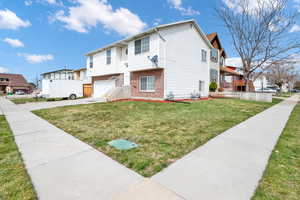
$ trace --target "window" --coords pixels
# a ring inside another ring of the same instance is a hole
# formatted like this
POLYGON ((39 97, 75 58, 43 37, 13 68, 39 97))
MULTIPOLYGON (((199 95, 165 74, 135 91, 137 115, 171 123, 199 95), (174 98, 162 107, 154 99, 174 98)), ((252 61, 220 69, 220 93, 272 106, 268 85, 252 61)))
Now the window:
POLYGON ((125 53, 125 55, 128 55, 128 48, 126 48, 125 53))
POLYGON ((89 56, 89 67, 92 68, 93 68, 93 56, 91 56, 93 55, 89 56))
POLYGON ((141 54, 139 53, 149 52, 150 48, 150 38, 148 37, 146 37, 135 41, 135 54, 141 54))
POLYGON ((140 91, 149 92, 154 92, 155 90, 155 76, 141 76, 140 79, 140 91))
POLYGON ((200 79, 199 84, 199 92, 203 92, 204 90, 204 81, 201 81, 200 79))
POLYGON ((218 50, 214 48, 214 49, 211 50, 211 61, 215 62, 216 64, 218 61, 218 50))
POLYGON ((218 76, 218 70, 214 69, 210 69, 210 82, 216 82, 217 84, 218 76))
POLYGON ((111 49, 109 50, 107 50, 106 53, 106 64, 111 64, 111 49))
POLYGON ((207 51, 202 49, 202 53, 201 51, 202 55, 202 61, 205 62, 207 61, 207 51))
POLYGON ((225 62, 225 60, 223 56, 220 58, 220 66, 224 66, 225 62))

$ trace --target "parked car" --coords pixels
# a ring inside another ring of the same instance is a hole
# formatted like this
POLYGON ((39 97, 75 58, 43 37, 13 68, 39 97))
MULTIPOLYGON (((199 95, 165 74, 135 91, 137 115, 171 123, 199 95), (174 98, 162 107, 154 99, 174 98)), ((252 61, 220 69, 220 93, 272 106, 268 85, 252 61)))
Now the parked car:
POLYGON ((291 92, 296 93, 300 93, 300 90, 296 89, 292 89, 291 92))
POLYGON ((258 92, 269 93, 277 93, 277 90, 269 88, 262 88, 257 90, 258 92))
POLYGON ((14 93, 17 95, 25 95, 27 93, 23 92, 25 91, 19 90, 14 93))

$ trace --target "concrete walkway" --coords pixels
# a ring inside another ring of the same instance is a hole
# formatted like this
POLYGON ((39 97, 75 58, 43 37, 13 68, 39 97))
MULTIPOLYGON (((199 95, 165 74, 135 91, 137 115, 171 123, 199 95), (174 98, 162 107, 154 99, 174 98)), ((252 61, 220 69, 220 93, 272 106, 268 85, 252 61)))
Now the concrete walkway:
POLYGON ((161 172, 152 177, 152 179, 171 190, 189 200, 209 199, 210 200, 250 200, 255 191, 259 181, 262 176, 270 155, 292 111, 298 100, 298 96, 294 96, 247 120, 211 140, 202 146, 176 162, 161 172))
POLYGON ((45 200, 75 200, 79 199, 86 200, 103 199, 108 200, 113 199, 115 200, 129 197, 129 188, 134 188, 144 184, 144 189, 148 191, 148 195, 145 199, 149 199, 165 200, 163 199, 177 200, 181 200, 177 195, 160 185, 144 178, 138 174, 115 161, 88 145, 52 125, 46 121, 31 113, 29 110, 41 108, 46 108, 73 104, 82 104, 82 101, 73 101, 54 103, 39 103, 39 105, 28 105, 24 106, 16 105, 10 101, 4 98, 0 98, 0 109, 5 115, 14 135, 16 142, 25 164, 27 170, 30 176, 39 199, 45 200))
POLYGON ((215 200, 249 200, 253 194, 263 173, 273 148, 285 125, 298 99, 295 96, 255 116, 232 128, 190 153, 150 179, 146 179, 84 143, 28 111, 47 106, 51 107, 55 104, 40 104, 43 106, 18 106, 3 98, 0 98, 0 108, 6 116, 12 130, 28 171, 38 195, 39 199, 50 199, 65 200, 72 199, 139 200, 184 200, 204 199, 215 200))

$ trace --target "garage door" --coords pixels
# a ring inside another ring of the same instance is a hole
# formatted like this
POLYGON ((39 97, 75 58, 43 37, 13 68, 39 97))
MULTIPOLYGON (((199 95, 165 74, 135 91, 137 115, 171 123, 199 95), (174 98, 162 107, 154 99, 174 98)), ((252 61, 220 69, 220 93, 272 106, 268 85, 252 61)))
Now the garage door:
POLYGON ((95 81, 94 84, 94 93, 93 97, 100 98, 98 97, 103 97, 108 91, 114 88, 115 88, 115 80, 101 80, 99 81, 95 81))
POLYGON ((91 97, 92 95, 92 85, 90 84, 83 84, 83 96, 86 97, 91 97))

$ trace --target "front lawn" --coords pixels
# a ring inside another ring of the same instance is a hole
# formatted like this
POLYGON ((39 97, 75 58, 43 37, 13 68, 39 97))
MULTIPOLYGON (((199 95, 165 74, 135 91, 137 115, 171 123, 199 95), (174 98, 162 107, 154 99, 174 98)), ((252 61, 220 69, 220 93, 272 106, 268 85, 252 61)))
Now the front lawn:
POLYGON ((29 177, 26 171, 24 166, 19 152, 7 122, 6 123, 5 117, 0 115, 0 186, 0 199, 7 200, 28 200, 37 199, 37 198, 29 177))
POLYGON ((280 101, 275 99, 273 103, 265 103, 239 100, 235 99, 213 99, 215 100, 193 102, 192 104, 172 103, 121 102, 105 103, 61 107, 36 111, 33 112, 44 118, 53 124, 108 155, 114 159, 144 176, 149 177, 157 173, 170 164, 206 142, 210 139, 223 132, 233 126, 279 102, 280 101), (116 139, 126 139, 134 142, 138 144, 138 148, 125 151, 116 150, 107 144, 110 141, 116 139))
POLYGON ((44 102, 48 100, 44 98, 16 98, 12 99, 9 99, 16 104, 32 103, 35 102, 44 102))
POLYGON ((300 196, 300 104, 298 104, 292 114, 272 154, 267 168, 264 173, 263 177, 252 200, 299 200, 300 196))
POLYGON ((282 97, 286 98, 291 97, 293 93, 289 92, 280 92, 275 95, 277 97, 282 97))

